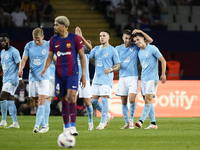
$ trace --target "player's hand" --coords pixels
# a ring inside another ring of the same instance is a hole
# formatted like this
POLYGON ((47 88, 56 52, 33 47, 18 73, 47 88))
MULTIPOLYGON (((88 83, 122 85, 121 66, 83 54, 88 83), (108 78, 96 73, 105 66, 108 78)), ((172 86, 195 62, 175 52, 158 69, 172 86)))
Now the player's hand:
POLYGON ((136 29, 134 29, 132 33, 133 34, 138 33, 142 33, 142 30, 136 29))
POLYGON ((18 76, 21 77, 22 77, 23 73, 23 71, 21 70, 18 71, 18 76))
POLYGON ((82 76, 80 80, 81 88, 85 88, 86 84, 86 80, 85 76, 82 76))
POLYGON ((106 68, 104 71, 104 74, 108 75, 111 71, 110 68, 106 68))
POLYGON ((161 75, 160 80, 161 78, 163 85, 166 81, 166 75, 161 75))
POLYGON ((19 80, 19 86, 21 89, 25 89, 25 85, 23 81, 24 80, 19 80))
POLYGON ((46 73, 46 69, 43 69, 41 73, 41 77, 44 78, 44 74, 46 73))
POLYGON ((82 37, 82 33, 81 28, 77 27, 75 29, 75 34, 76 34, 81 37, 82 37))

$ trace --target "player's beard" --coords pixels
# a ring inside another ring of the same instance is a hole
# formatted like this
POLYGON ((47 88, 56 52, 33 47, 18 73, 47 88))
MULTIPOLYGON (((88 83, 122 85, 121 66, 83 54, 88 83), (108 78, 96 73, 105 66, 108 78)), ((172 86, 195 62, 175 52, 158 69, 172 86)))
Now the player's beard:
POLYGON ((58 35, 57 31, 54 29, 54 35, 58 35))
POLYGON ((6 45, 2 47, 3 49, 8 50, 10 47, 9 43, 6 43, 6 45))

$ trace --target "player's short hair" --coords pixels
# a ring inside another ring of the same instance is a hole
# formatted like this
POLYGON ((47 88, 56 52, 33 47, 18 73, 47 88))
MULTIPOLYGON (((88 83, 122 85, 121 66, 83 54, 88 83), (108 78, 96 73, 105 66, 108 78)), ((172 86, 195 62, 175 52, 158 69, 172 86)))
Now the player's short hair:
POLYGON ((37 28, 33 30, 32 35, 33 37, 37 37, 44 36, 44 33, 42 29, 41 28, 37 28))
POLYGON ((128 35, 132 35, 132 31, 128 29, 127 29, 123 31, 123 36, 124 34, 128 35))
POLYGON ((132 38, 139 36, 139 37, 143 37, 145 36, 141 33, 136 33, 132 35, 134 37, 132 38))
POLYGON ((110 38, 110 32, 106 30, 101 30, 101 32, 106 32, 109 36, 110 38))
POLYGON ((9 34, 7 33, 2 33, 1 35, 0 33, 0 37, 7 37, 9 40, 9 34))
POLYGON ((65 16, 59 16, 55 18, 55 22, 59 22, 57 23, 62 24, 66 26, 67 27, 69 27, 70 23, 68 18, 65 16))

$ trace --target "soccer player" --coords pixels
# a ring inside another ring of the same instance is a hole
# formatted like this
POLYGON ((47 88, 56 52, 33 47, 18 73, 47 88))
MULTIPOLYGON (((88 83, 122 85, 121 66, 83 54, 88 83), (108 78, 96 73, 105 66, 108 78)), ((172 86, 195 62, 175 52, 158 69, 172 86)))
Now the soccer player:
POLYGON ((152 102, 153 97, 155 97, 159 81, 158 70, 158 60, 161 62, 162 72, 160 79, 161 79, 163 84, 166 82, 166 74, 165 76, 166 70, 166 62, 164 58, 157 47, 153 45, 151 45, 145 42, 143 34, 139 33, 135 33, 133 37, 133 39, 135 43, 140 49, 138 53, 139 60, 142 67, 141 82, 141 92, 143 96, 145 101, 145 105, 143 110, 142 115, 139 121, 134 124, 139 128, 142 128, 142 125, 146 118, 148 114, 151 121, 151 124, 146 128, 144 129, 157 129, 157 126, 155 118, 155 113, 152 102), (149 112, 151 111, 152 113, 149 112))
POLYGON ((108 100, 111 96, 112 89, 113 83, 113 71, 118 71, 120 68, 120 60, 117 52, 116 49, 109 44, 110 34, 107 30, 102 30, 100 33, 100 41, 101 45, 99 46, 95 46, 90 53, 90 58, 95 58, 95 73, 92 85, 92 93, 93 97, 91 101, 94 104, 95 108, 101 112, 101 119, 100 123, 97 127, 96 129, 99 130, 104 129, 109 123, 111 117, 112 120, 112 116, 106 117, 108 113, 108 100), (102 104, 98 101, 98 100, 101 96, 102 104), (108 118, 107 122, 106 118, 108 118))
POLYGON ((47 128, 46 126, 41 124, 45 114, 46 109, 45 108, 45 102, 46 98, 49 94, 49 81, 50 75, 49 70, 44 74, 44 78, 41 77, 41 72, 44 66, 45 61, 48 55, 49 43, 48 41, 44 40, 43 41, 44 35, 43 31, 41 28, 37 28, 32 31, 33 41, 28 42, 25 46, 23 55, 22 60, 20 64, 18 75, 22 77, 24 67, 29 57, 30 72, 29 70, 29 97, 33 99, 35 103, 36 111, 36 122, 33 131, 33 133, 37 133, 41 130, 46 130, 47 128), (41 129, 39 130, 40 125, 41 125, 41 129))
MULTIPOLYGON (((118 52, 121 63, 119 73, 119 81, 116 93, 117 96, 121 96, 123 117, 125 121, 125 125, 120 129, 134 129, 134 119, 133 121, 134 116, 135 108, 136 110, 135 98, 137 94, 138 84, 138 71, 137 67, 138 61, 138 55, 139 47, 138 47, 133 43, 131 43, 132 39, 132 31, 130 30, 125 30, 124 29, 122 38, 124 42, 124 43, 116 47, 116 49, 118 52), (129 96, 130 108, 130 118, 129 120, 128 114, 127 99, 129 96)), ((146 42, 150 43, 154 40, 142 31, 137 29, 136 28, 133 32, 133 33, 138 32, 142 33, 144 36, 146 40, 146 42)))
POLYGON ((21 76, 20 79, 17 74, 19 66, 21 59, 19 51, 17 49, 10 45, 10 41, 9 36, 7 33, 2 33, 0 36, 0 42, 1 46, 3 49, 1 52, 1 57, 0 72, 1 72, 3 68, 3 85, 2 90, 0 94, 0 98, 2 115, 2 120, 0 124, 0 128, 5 128, 3 127, 12 128, 20 128, 17 118, 17 110, 14 101, 14 94, 19 84, 20 88, 23 88, 24 90, 25 86, 21 76), (7 118, 7 103, 9 107, 9 112, 13 121, 13 124, 7 127, 6 116, 7 118))
MULTIPOLYGON (((86 106, 86 110, 88 114, 89 121, 88 130, 93 130, 93 107, 91 103, 91 97, 92 97, 90 84, 89 67, 89 58, 90 52, 92 49, 91 41, 87 40, 83 37, 81 29, 78 27, 76 27, 75 30, 75 34, 77 34, 82 40, 84 45, 84 49, 86 62, 86 85, 83 89, 80 85, 78 89, 79 98, 83 98, 86 106)), ((80 62, 80 59, 79 54, 77 60, 78 58, 79 74, 79 81, 80 81, 82 74, 81 75, 82 70, 80 62)))
POLYGON ((46 100, 45 101, 45 112, 44 117, 42 121, 41 126, 44 127, 40 129, 39 133, 43 133, 48 132, 49 128, 49 123, 50 107, 52 99, 55 95, 54 93, 55 93, 55 67, 56 60, 57 58, 55 54, 54 55, 53 59, 49 67, 50 71, 49 89, 49 94, 46 100))
POLYGON ((55 83, 55 96, 59 97, 59 98, 62 102, 62 114, 65 128, 67 128, 64 130, 69 132, 73 135, 78 135, 78 133, 76 129, 76 116, 77 112, 76 99, 76 95, 78 88, 78 73, 77 52, 79 55, 82 68, 82 76, 80 82, 82 83, 82 87, 85 87, 86 83, 85 75, 86 71, 86 64, 85 59, 84 50, 81 38, 78 35, 68 32, 69 21, 67 17, 63 16, 59 16, 55 18, 54 25, 54 29, 57 34, 56 36, 51 37, 50 42, 49 53, 45 63, 44 69, 42 70, 41 75, 43 77, 52 60, 53 56, 53 54, 56 54, 57 58, 56 64, 55 83), (69 119, 69 115, 70 113, 71 126, 70 128, 69 119))

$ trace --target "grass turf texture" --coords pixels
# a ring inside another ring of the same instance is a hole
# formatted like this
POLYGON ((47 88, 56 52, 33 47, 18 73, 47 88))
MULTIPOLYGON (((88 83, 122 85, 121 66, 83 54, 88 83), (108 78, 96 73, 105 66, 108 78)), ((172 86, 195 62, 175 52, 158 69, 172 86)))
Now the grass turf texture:
MULTIPOLYGON (((170 150, 174 149, 179 150, 195 150, 199 149, 200 145, 200 118, 157 118, 158 130, 145 130, 144 128, 148 126, 150 122, 148 118, 143 125, 143 129, 124 129, 126 130, 119 129, 125 124, 123 118, 119 118, 115 117, 107 128, 103 130, 97 130, 89 131, 87 130, 88 126, 88 117, 77 117, 77 130, 80 134, 76 137, 76 144, 73 150, 140 150, 170 150)), ((63 123, 61 116, 50 116, 50 128, 49 132, 42 134, 36 133, 35 135, 32 131, 34 126, 35 120, 35 116, 18 116, 18 120, 20 125, 20 129, 0 129, 0 150, 59 150, 63 148, 58 147, 57 142, 58 135, 63 131, 62 127, 63 123)), ((96 128, 100 122, 100 118, 94 117, 94 128, 96 128)), ((7 122, 9 126, 12 122, 10 116, 7 116, 7 122)), ((136 121, 140 118, 136 118, 134 120, 136 121)))

